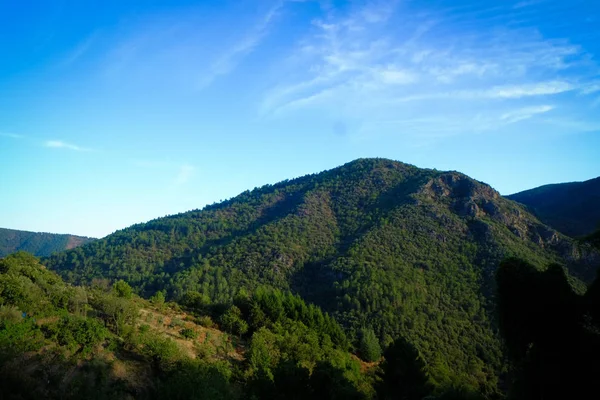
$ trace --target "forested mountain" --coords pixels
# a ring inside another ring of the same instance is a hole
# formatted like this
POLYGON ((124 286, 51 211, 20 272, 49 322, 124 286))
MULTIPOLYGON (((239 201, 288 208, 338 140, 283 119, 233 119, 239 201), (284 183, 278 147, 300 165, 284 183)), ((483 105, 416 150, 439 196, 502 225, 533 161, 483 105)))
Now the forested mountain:
POLYGON ((66 234, 41 233, 0 228, 0 257, 19 251, 24 251, 39 256, 48 256, 54 253, 74 248, 95 239, 66 234))
POLYGON ((572 275, 569 282, 578 291, 594 278, 600 258, 588 245, 576 243, 542 223, 522 206, 501 196, 493 189, 460 173, 423 169, 386 159, 361 159, 335 169, 248 191, 219 204, 133 226, 78 248, 61 253, 44 260, 45 264, 70 282, 81 284, 105 279, 126 281, 141 295, 148 296, 165 289, 168 297, 185 303, 191 296, 196 308, 226 308, 242 293, 252 293, 264 286, 293 292, 326 310, 343 326, 351 344, 358 350, 364 338, 374 336, 383 348, 401 336, 422 355, 429 379, 435 387, 459 386, 482 392, 489 399, 498 392, 498 381, 505 372, 502 348, 492 316, 495 271, 501 260, 509 256, 524 258, 539 268, 554 262, 564 263, 572 275))
POLYGON ((586 181, 546 185, 507 196, 508 198, 526 205, 540 220, 567 235, 574 237, 578 237, 590 234, 600 227, 600 177, 586 181))

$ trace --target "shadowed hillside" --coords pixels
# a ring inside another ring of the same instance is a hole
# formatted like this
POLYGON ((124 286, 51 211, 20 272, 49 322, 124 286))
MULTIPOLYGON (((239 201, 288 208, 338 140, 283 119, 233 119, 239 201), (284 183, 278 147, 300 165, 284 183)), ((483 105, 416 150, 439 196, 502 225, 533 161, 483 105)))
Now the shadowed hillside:
POLYGON ((56 252, 72 249, 93 240, 92 238, 76 236, 67 234, 40 233, 0 228, 0 257, 19 251, 25 251, 38 256, 48 256, 56 252))
POLYGON ((506 197, 512 200, 525 204, 540 220, 567 235, 577 237, 590 234, 600 227, 600 177, 586 181, 547 185, 514 194, 506 197))

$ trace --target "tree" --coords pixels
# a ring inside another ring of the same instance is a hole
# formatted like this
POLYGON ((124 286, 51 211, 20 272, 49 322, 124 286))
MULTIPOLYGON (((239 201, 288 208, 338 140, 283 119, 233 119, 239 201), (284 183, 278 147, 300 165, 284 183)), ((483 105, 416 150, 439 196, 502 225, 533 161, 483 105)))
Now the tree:
POLYGON ((220 321, 223 329, 230 333, 235 334, 240 336, 244 334, 248 331, 248 324, 242 318, 241 310, 237 306, 233 305, 223 314, 220 321))
POLYGON ((133 290, 130 285, 126 282, 122 280, 118 280, 120 281, 115 282, 113 286, 113 292, 119 297, 130 299, 132 296, 133 290))
POLYGON ((416 348, 403 338, 401 336, 389 345, 384 354, 384 360, 381 365, 382 373, 382 379, 378 388, 379 396, 383 399, 419 400, 426 396, 432 389, 426 369, 425 364, 416 348))
POLYGON ((362 359, 369 362, 373 362, 379 360, 381 357, 381 349, 379 341, 374 332, 371 328, 363 328, 360 333, 359 353, 362 359))
POLYGON ((155 306, 159 307, 159 308, 163 306, 165 302, 165 296, 164 291, 157 291, 154 296, 151 297, 150 300, 155 306))
POLYGON ((98 311, 99 316, 112 331, 118 335, 122 335, 125 325, 134 325, 139 313, 139 307, 133 302, 124 298, 115 296, 110 294, 106 294, 97 292, 90 299, 90 304, 98 311))

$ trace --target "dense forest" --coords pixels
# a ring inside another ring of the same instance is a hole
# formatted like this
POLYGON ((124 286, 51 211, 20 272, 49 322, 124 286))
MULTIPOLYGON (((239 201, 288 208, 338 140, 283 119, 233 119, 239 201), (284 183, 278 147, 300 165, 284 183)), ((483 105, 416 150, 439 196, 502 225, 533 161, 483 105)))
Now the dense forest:
MULTIPOLYGON (((343 330, 346 340, 336 340, 332 328, 324 328, 333 344, 362 356, 364 361, 376 360, 379 353, 400 339, 420 358, 429 385, 496 398, 510 377, 498 328, 494 321, 495 276, 499 263, 507 257, 520 257, 539 269, 558 262, 567 266, 569 283, 579 295, 594 278, 600 258, 588 243, 576 242, 540 222, 521 205, 504 198, 488 186, 459 173, 423 169, 384 159, 361 159, 332 170, 247 191, 230 200, 197 210, 136 225, 75 249, 47 258, 42 262, 72 284, 92 285, 105 281, 125 281, 141 297, 161 296, 218 319, 233 335, 243 336, 259 326, 253 320, 263 316, 238 299, 271 291, 286 294, 320 308, 343 330)), ((269 343, 278 343, 277 337, 263 338, 269 343)), ((267 327, 279 318, 267 317, 267 327)), ((306 327, 314 328, 307 320, 301 319, 306 327)), ((270 332, 285 337, 283 330, 270 332)))
POLYGON ((196 292, 188 292, 178 304, 166 301, 161 290, 148 300, 138 297, 126 282, 99 280, 88 286, 72 286, 47 269, 33 256, 20 251, 0 261, 0 399, 111 399, 140 398, 207 399, 404 399, 408 400, 547 399, 586 398, 597 392, 596 381, 600 368, 596 361, 600 354, 600 279, 596 279, 584 294, 574 290, 567 271, 556 263, 540 269, 522 259, 508 258, 500 264, 495 276, 497 305, 493 318, 499 328, 504 355, 501 389, 493 393, 477 391, 454 379, 442 384, 432 376, 422 353, 404 336, 396 337, 383 349, 372 328, 362 329, 354 348, 341 326, 328 314, 292 293, 261 286, 252 292, 240 291, 228 305, 211 305, 206 297, 196 292))
POLYGON ((437 399, 456 395, 456 388, 442 388, 429 378, 420 353, 402 337, 393 341, 383 354, 372 331, 367 329, 360 338, 360 356, 376 362, 366 363, 348 351, 349 343, 342 329, 329 315, 294 295, 274 289, 260 288, 251 294, 240 293, 228 307, 208 309, 201 296, 190 293, 180 305, 166 302, 161 292, 147 300, 140 299, 123 280, 110 285, 102 281, 86 287, 71 286, 26 253, 16 253, 0 261, 0 398, 15 399, 57 398, 64 399, 164 398, 183 399, 304 399, 308 398, 333 399, 416 398, 412 394, 437 399), (217 326, 228 332, 216 330, 217 326))
POLYGON ((45 256, 49 256, 54 253, 74 248, 95 239, 85 237, 63 234, 40 233, 0 228, 0 257, 19 251, 25 251, 40 257, 45 256))
POLYGON ((567 235, 577 237, 588 235, 600 228, 600 191, 600 177, 588 181, 546 185, 511 195, 508 198, 527 205, 540 220, 567 235))

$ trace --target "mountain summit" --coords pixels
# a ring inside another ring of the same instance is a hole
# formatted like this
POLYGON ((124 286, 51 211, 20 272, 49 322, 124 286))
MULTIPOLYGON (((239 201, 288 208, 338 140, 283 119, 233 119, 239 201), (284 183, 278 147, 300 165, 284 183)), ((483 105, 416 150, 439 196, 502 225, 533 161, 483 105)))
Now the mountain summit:
MULTIPOLYGON (((519 204, 501 196, 491 187, 458 172, 424 169, 387 159, 360 159, 331 170, 247 191, 232 199, 197 210, 138 224, 81 247, 49 257, 45 263, 71 282, 89 282, 94 278, 123 279, 146 296, 164 288, 172 298, 181 298, 190 292, 199 292, 208 304, 227 304, 241 291, 252 291, 261 284, 290 290, 331 312, 353 337, 364 327, 372 328, 382 343, 387 344, 396 337, 404 336, 416 346, 427 361, 430 374, 439 383, 461 380, 485 388, 494 388, 501 364, 501 349, 490 314, 495 272, 500 261, 507 256, 517 256, 530 260, 541 268, 552 262, 564 263, 573 275, 585 281, 594 277, 598 254, 545 225, 519 204)), ((573 285, 582 285, 574 277, 573 285)))

